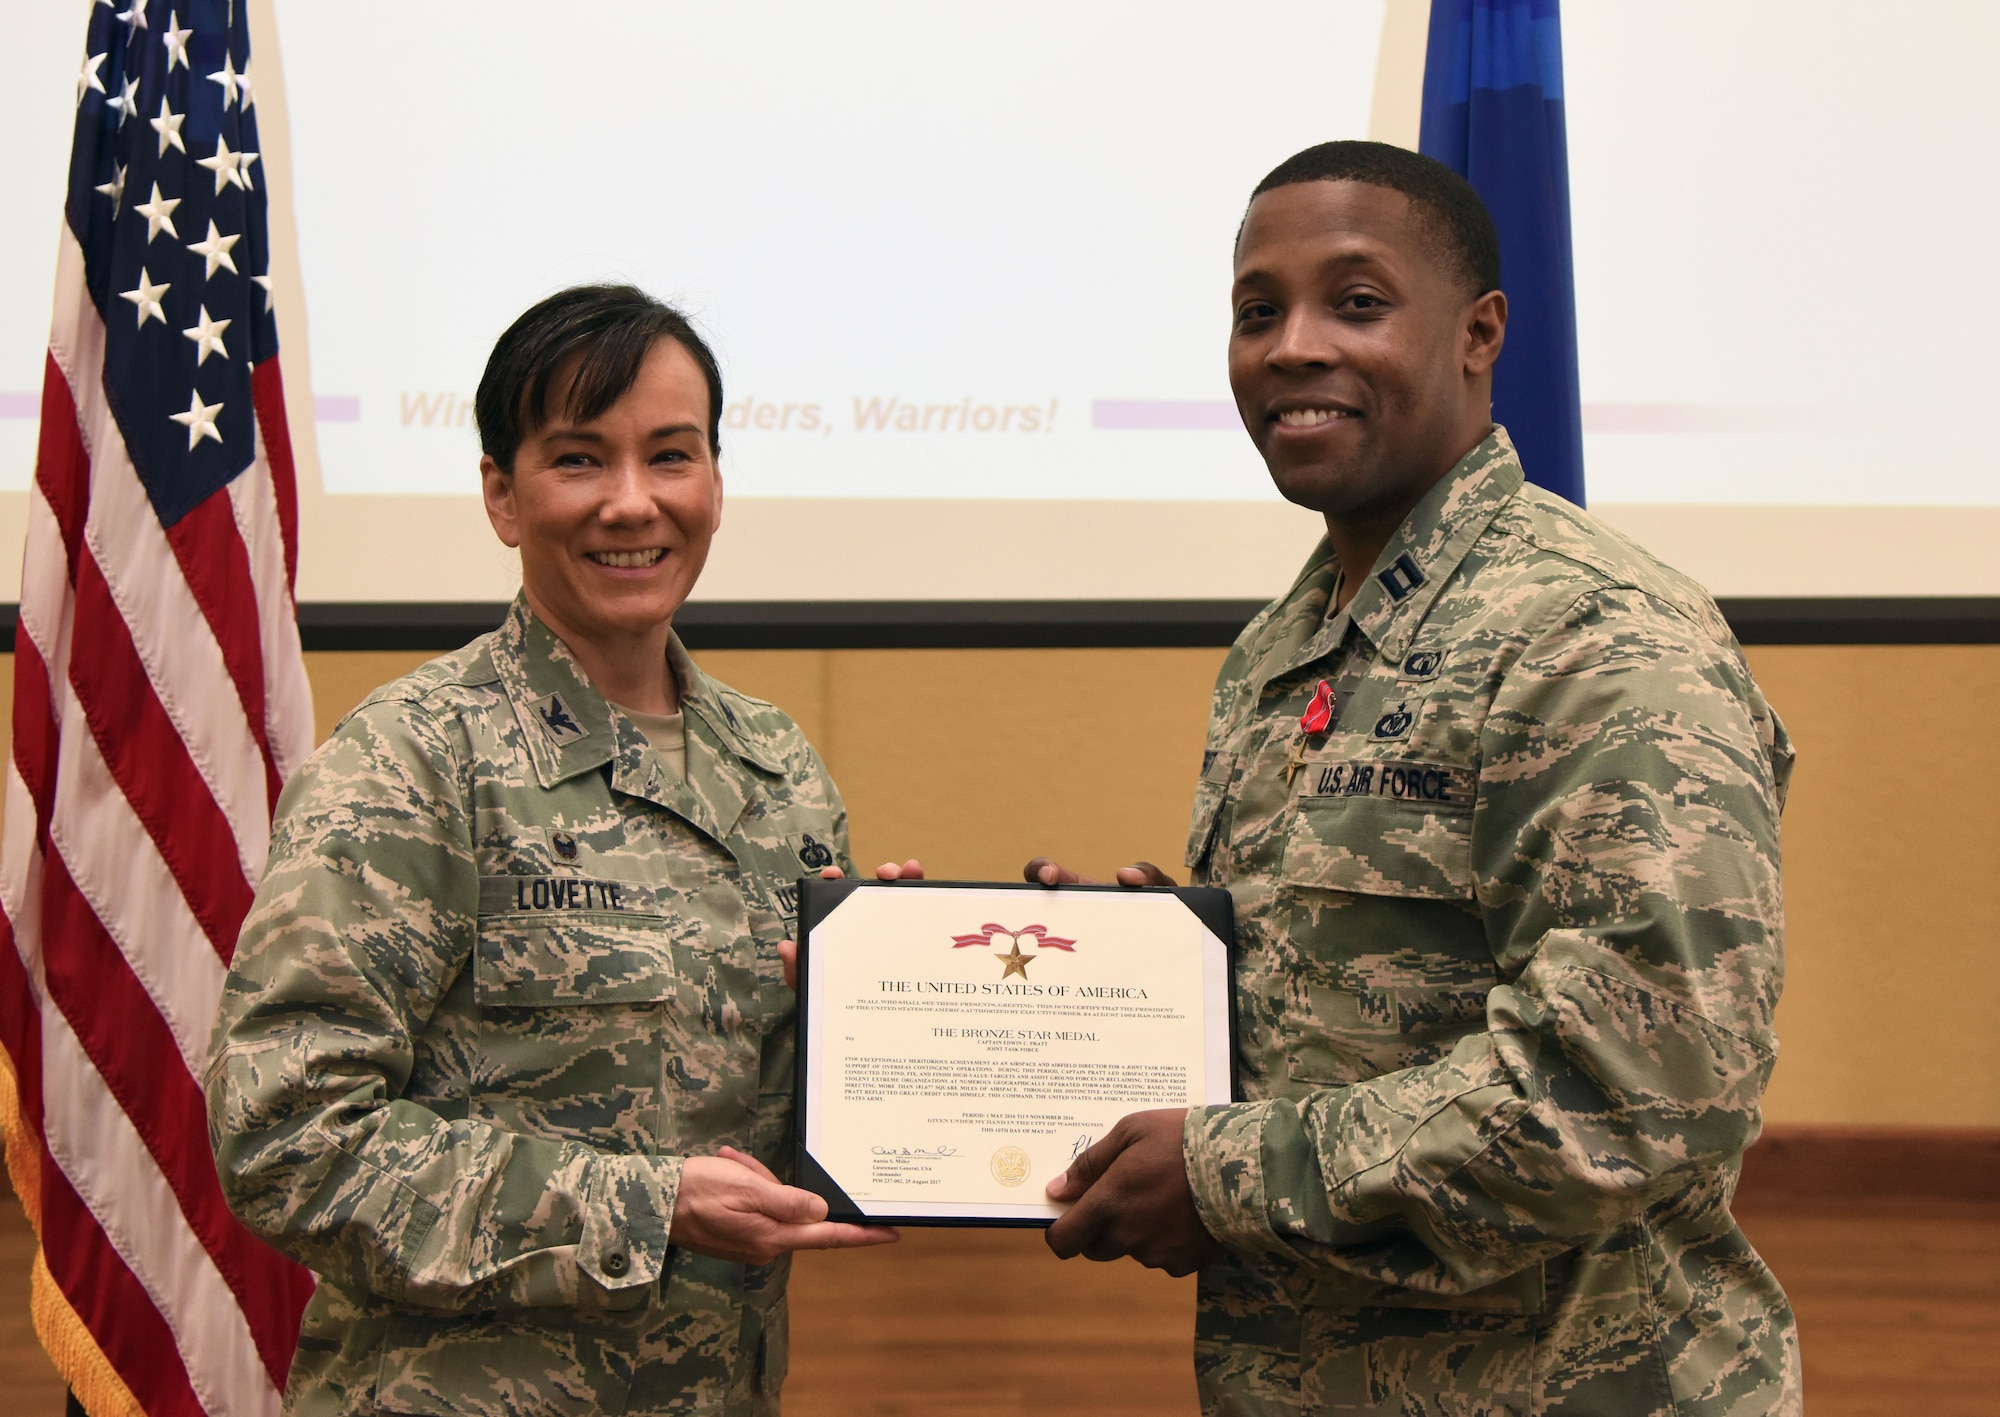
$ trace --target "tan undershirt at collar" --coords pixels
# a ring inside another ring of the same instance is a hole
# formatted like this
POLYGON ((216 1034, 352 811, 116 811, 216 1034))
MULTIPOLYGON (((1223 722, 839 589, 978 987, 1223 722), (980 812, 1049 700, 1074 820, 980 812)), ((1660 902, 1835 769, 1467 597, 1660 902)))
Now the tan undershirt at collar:
POLYGON ((684 713, 680 711, 665 715, 643 713, 620 706, 620 710, 648 740, 663 771, 675 781, 685 781, 687 776, 687 757, 684 713))

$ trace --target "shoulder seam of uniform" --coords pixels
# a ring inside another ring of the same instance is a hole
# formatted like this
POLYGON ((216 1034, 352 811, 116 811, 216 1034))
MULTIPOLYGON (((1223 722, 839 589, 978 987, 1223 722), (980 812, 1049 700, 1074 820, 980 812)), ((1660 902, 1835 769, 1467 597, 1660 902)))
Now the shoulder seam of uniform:
POLYGON ((1689 626, 1706 646, 1724 650, 1730 647, 1687 608, 1641 585, 1605 578, 1601 584, 1579 588, 1575 595, 1562 602, 1559 611, 1548 619, 1550 624, 1569 618, 1585 600, 1615 592, 1630 592, 1646 601, 1657 612, 1663 612, 1672 618, 1689 626))
POLYGON ((1582 573, 1597 583, 1596 589, 1623 587, 1642 589, 1632 578, 1615 575, 1602 566, 1578 556, 1563 547, 1551 544, 1528 527, 1507 524, 1507 519, 1496 516, 1489 529, 1494 533, 1520 541, 1582 573))

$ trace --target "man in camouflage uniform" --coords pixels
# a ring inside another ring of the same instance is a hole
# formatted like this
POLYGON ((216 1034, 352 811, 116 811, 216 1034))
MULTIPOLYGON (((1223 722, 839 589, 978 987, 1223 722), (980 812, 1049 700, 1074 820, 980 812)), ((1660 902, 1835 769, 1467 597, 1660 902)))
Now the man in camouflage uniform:
MULTIPOLYGON (((794 997, 780 965, 804 869, 848 865, 846 813, 822 763, 788 717, 705 676, 660 622, 651 668, 676 686, 685 753, 667 753, 641 729, 648 715, 613 704, 539 610, 552 604, 575 626, 599 612, 535 560, 524 537, 525 590, 500 629, 371 694, 288 784, 279 803, 267 870, 240 940, 217 1025, 207 1082, 216 1165, 231 1205, 250 1228, 318 1273, 286 1393, 289 1413, 774 1413, 786 1363, 785 1258, 793 1247, 873 1242, 878 1233, 824 1223, 824 1202, 778 1183, 793 1154, 794 997)), ((701 441, 696 421, 641 408, 635 418, 643 467, 610 495, 630 503, 604 523, 584 521, 612 599, 645 589, 648 568, 619 545, 663 545, 700 565, 685 533, 705 515, 701 468, 668 455, 701 441), (669 528, 633 486, 694 488, 669 528)), ((637 292, 580 292, 535 363, 576 356, 577 329, 653 361, 674 338, 658 307, 637 292)), ((591 462, 550 459, 570 489, 620 461, 601 438, 591 462)))
MULTIPOLYGON (((1246 419, 1287 495, 1327 511, 1329 533, 1287 593, 1252 622, 1227 657, 1217 685, 1187 855, 1197 882, 1228 887, 1236 901, 1240 1104, 1131 1117, 1051 1190, 1077 1203, 1049 1234, 1057 1251, 1201 1270, 1195 1363, 1209 1413, 1754 1415, 1800 1410, 1797 1346, 1787 1299, 1728 1212, 1742 1151, 1756 1137, 1782 969, 1778 823, 1792 750, 1707 593, 1565 502, 1526 484, 1509 440, 1485 414, 1506 309, 1494 274, 1444 302, 1456 377, 1424 385, 1428 344, 1401 365, 1380 350, 1424 306, 1413 264, 1452 270, 1453 222, 1478 228, 1477 197, 1429 160, 1368 144, 1333 144, 1295 157, 1259 187, 1241 243, 1232 376, 1246 419), (1457 427, 1441 458, 1398 466, 1370 436, 1457 427), (1372 475, 1405 497, 1374 508, 1339 489, 1372 475), (1341 420, 1357 440, 1317 450, 1304 437, 1341 420), (1420 398, 1384 396, 1411 367, 1420 398)), ((1162 879, 1144 866, 1120 873, 1129 884, 1162 879)), ((1036 861, 1031 880, 1067 874, 1036 861)))

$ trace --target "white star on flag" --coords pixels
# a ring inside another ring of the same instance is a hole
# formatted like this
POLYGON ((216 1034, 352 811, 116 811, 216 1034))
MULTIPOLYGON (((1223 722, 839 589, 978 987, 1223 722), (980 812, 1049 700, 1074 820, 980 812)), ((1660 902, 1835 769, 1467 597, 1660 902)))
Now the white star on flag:
POLYGON ((210 169, 215 175, 215 193, 220 194, 224 187, 232 183, 245 190, 252 186, 247 168, 259 158, 256 152, 232 152, 227 148, 226 139, 218 135, 216 152, 211 158, 197 159, 197 165, 210 169))
POLYGON ((147 121, 160 136, 157 156, 162 157, 169 145, 185 153, 186 149, 180 134, 180 129, 186 114, 175 114, 170 111, 168 100, 162 97, 159 117, 147 121))
POLYGON ((135 108, 140 79, 133 77, 122 81, 121 92, 119 96, 107 99, 107 106, 118 112, 119 116, 118 126, 121 130, 135 108))
POLYGON ((169 25, 161 36, 167 56, 167 73, 171 73, 176 64, 183 68, 189 68, 186 42, 193 32, 192 28, 177 28, 177 13, 170 10, 169 25))
POLYGON ((250 277, 252 282, 264 291, 264 306, 266 313, 270 312, 274 305, 274 297, 271 277, 267 274, 250 277))
POLYGON ((89 90, 94 90, 102 94, 106 91, 97 71, 106 62, 108 52, 87 56, 79 76, 77 87, 76 102, 80 105, 89 90))
POLYGON ((144 13, 150 0, 131 0, 130 6, 127 10, 116 15, 117 20, 135 32, 149 27, 144 13))
POLYGON ((183 424, 189 429, 188 448, 191 452, 203 438, 213 439, 219 443, 223 442, 214 418, 223 408, 225 404, 204 405, 197 390, 191 394, 190 409, 185 413, 169 415, 170 420, 183 424))
POLYGON ((153 284, 142 265, 141 278, 136 290, 121 293, 121 297, 130 301, 137 307, 137 325, 142 329, 149 318, 157 318, 165 325, 164 312, 161 297, 172 287, 170 282, 153 284))
POLYGON ((228 357, 222 336, 232 322, 229 318, 213 319, 209 317, 203 304, 200 308, 198 325, 182 331, 186 338, 196 343, 198 351, 197 366, 201 367, 211 352, 228 357))
POLYGON ((225 62, 222 69, 206 76, 210 81, 218 83, 222 90, 223 104, 225 111, 238 99, 237 76, 234 70, 232 57, 225 53, 225 62))
POLYGON ((219 266, 227 269, 233 274, 238 272, 229 250, 241 239, 241 235, 221 236, 212 218, 208 223, 208 232, 204 241, 188 243, 189 250, 205 258, 205 279, 211 279, 219 266))
POLYGON ((97 186, 94 191, 112 198, 114 205, 114 216, 118 213, 121 206, 128 168, 125 164, 116 164, 113 178, 111 182, 97 186))
POLYGON ((151 197, 149 201, 135 205, 135 211, 146 218, 148 227, 148 245, 163 228, 171 236, 178 240, 178 234, 170 215, 184 199, 167 199, 161 195, 157 181, 152 184, 151 197))

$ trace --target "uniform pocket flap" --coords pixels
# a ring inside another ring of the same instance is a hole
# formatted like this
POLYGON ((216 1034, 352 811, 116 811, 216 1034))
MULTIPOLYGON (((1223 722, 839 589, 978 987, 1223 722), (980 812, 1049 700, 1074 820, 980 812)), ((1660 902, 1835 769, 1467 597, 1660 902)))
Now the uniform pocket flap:
POLYGON ((673 958, 674 922, 655 917, 643 927, 609 917, 555 922, 533 917, 490 917, 480 920, 474 962, 475 997, 480 1007, 557 1007, 666 1002, 675 996, 676 974, 673 958))
POLYGON ((462 1417, 466 1414, 535 1413, 558 1417, 594 1417, 623 1399, 626 1387, 604 1361, 605 1343, 601 1335, 575 1332, 559 1321, 533 1324, 509 1323, 489 1315, 432 1319, 399 1315, 392 1323, 383 1346, 376 1382, 374 1409, 419 1417, 462 1417))
POLYGON ((1302 796, 1286 845, 1280 879, 1284 885, 1336 890, 1365 895, 1468 901, 1473 895, 1470 812, 1397 798, 1364 795, 1318 796, 1302 796))

